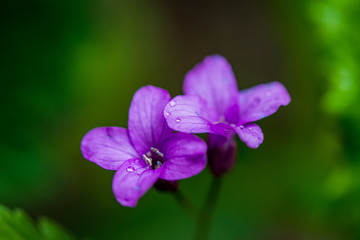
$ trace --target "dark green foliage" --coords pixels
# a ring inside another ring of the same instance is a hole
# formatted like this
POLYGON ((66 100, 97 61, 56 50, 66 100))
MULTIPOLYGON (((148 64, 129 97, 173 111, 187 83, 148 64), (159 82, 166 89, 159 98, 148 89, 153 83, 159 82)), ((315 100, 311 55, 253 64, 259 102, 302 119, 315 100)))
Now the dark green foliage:
POLYGON ((75 238, 61 226, 54 221, 46 218, 41 218, 37 224, 21 209, 16 209, 12 211, 4 206, 0 204, 0 239, 3 240, 74 240, 75 238))

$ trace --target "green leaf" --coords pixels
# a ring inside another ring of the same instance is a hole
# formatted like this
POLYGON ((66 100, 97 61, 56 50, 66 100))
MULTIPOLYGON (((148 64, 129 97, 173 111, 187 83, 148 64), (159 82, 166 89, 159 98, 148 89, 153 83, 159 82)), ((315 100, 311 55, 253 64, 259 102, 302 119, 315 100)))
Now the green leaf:
POLYGON ((0 239, 3 240, 68 240, 76 239, 62 227, 52 220, 45 218, 40 219, 37 227, 35 223, 24 211, 20 209, 16 209, 13 211, 0 204, 0 239))
POLYGON ((54 221, 44 217, 39 221, 39 229, 45 239, 50 240, 70 240, 75 239, 72 235, 61 226, 59 225, 55 222, 54 221))

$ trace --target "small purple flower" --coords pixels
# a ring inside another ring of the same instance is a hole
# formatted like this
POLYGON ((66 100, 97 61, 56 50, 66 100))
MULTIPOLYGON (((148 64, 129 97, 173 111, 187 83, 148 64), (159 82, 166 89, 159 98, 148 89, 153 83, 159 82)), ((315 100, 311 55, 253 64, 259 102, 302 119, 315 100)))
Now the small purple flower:
POLYGON ((204 141, 198 137, 187 133, 175 133, 168 126, 163 115, 164 106, 172 99, 166 90, 152 86, 147 86, 138 90, 134 96, 129 111, 128 130, 120 127, 102 127, 96 128, 88 132, 84 137, 81 144, 81 148, 84 158, 97 164, 103 168, 109 170, 116 170, 113 182, 113 191, 117 200, 124 206, 135 207, 139 198, 145 194, 151 186, 152 186, 160 179, 171 181, 187 178, 200 173, 204 168, 206 164, 206 155, 207 147, 204 141))
POLYGON ((258 148, 263 141, 263 134, 261 128, 252 122, 259 120, 276 112, 281 105, 288 105, 290 101, 290 97, 285 87, 280 82, 274 82, 266 84, 261 84, 252 88, 238 92, 237 84, 230 65, 224 57, 217 55, 205 57, 204 61, 195 66, 191 71, 187 73, 184 83, 184 91, 185 95, 177 96, 166 105, 164 112, 168 125, 173 129, 181 132, 192 133, 211 133, 228 137, 232 136, 235 132, 240 138, 249 148, 258 148))
POLYGON ((229 170, 232 166, 234 162, 236 151, 236 146, 233 136, 236 133, 247 146, 251 148, 258 148, 263 141, 263 134, 261 128, 256 124, 251 122, 259 120, 276 112, 281 105, 288 105, 290 101, 290 97, 285 87, 280 82, 274 82, 266 84, 262 84, 246 90, 238 91, 236 80, 230 65, 224 57, 217 55, 207 57, 186 74, 183 88, 185 95, 177 96, 168 103, 164 110, 164 115, 169 126, 174 130, 187 133, 209 133, 208 142, 209 149, 208 153, 208 157, 211 169, 215 175, 219 176, 229 170))

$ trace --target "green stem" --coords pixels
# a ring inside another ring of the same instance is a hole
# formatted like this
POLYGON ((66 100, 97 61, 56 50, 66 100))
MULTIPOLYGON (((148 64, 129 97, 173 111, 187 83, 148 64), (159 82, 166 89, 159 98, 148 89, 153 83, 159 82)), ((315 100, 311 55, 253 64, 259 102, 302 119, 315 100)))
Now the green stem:
POLYGON ((173 195, 180 206, 186 211, 189 216, 195 219, 198 215, 199 210, 194 206, 182 192, 178 191, 175 191, 173 195))
POLYGON ((197 224, 195 231, 194 239, 199 240, 205 240, 209 239, 210 232, 212 219, 216 204, 219 194, 221 186, 221 178, 214 177, 212 181, 204 207, 200 213, 198 217, 198 221, 197 224))

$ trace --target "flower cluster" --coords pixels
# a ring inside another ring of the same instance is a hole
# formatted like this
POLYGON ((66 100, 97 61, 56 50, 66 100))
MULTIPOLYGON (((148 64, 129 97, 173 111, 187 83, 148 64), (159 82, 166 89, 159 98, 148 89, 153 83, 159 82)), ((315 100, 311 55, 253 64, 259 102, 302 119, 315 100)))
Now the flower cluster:
POLYGON ((172 99, 166 90, 152 86, 144 86, 135 93, 129 110, 128 129, 117 127, 99 127, 88 132, 84 137, 81 143, 81 148, 84 158, 99 165, 104 169, 116 171, 113 181, 113 191, 116 198, 123 206, 135 207, 138 201, 155 183, 178 180, 191 177, 201 172, 205 167, 208 159, 213 173, 217 176, 224 174, 234 165, 236 146, 234 139, 235 133, 248 147, 257 148, 263 141, 263 134, 261 128, 253 122, 273 114, 282 105, 287 105, 290 101, 290 97, 284 86, 277 82, 259 85, 250 89, 238 91, 236 80, 229 64, 222 56, 215 55, 207 57, 186 75, 184 83, 184 95, 178 96, 172 99), (207 143, 191 133, 208 133, 207 143))

